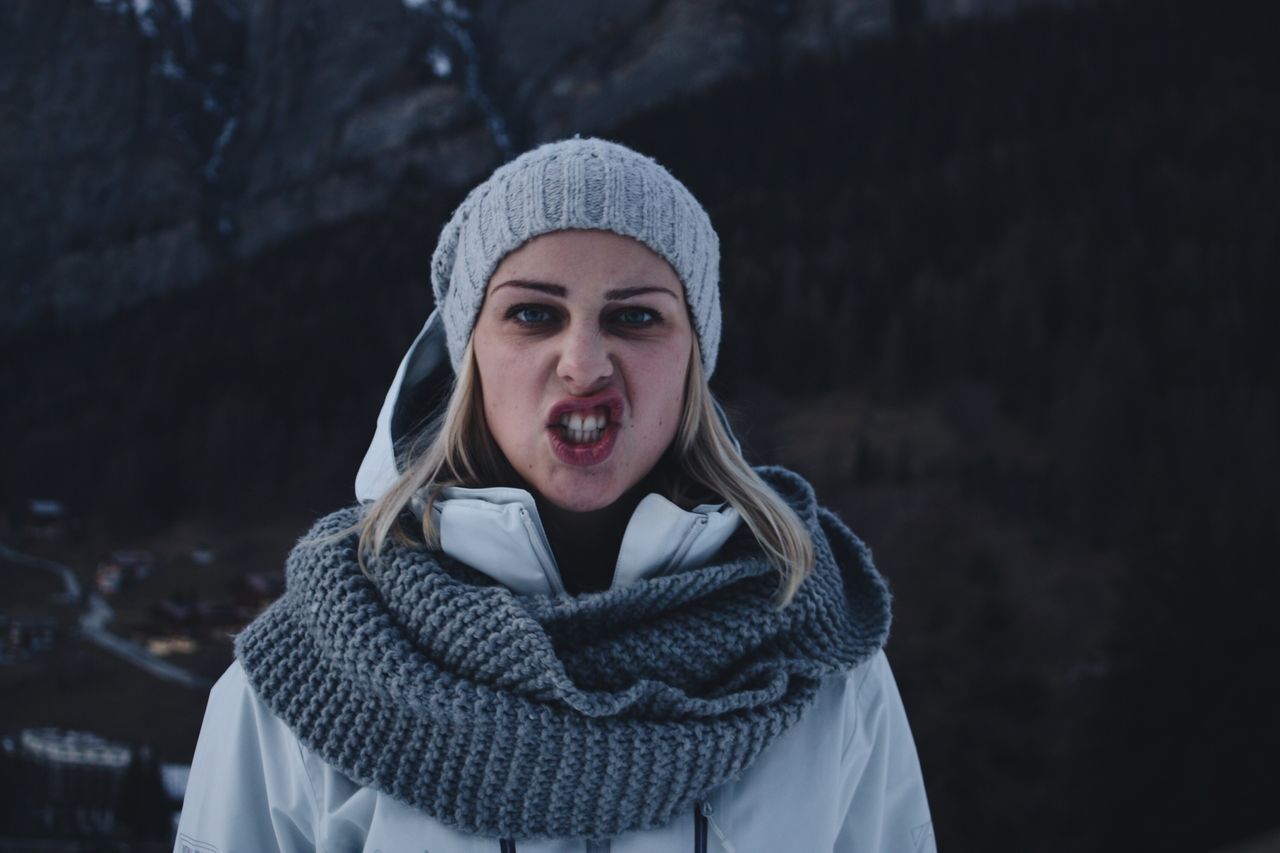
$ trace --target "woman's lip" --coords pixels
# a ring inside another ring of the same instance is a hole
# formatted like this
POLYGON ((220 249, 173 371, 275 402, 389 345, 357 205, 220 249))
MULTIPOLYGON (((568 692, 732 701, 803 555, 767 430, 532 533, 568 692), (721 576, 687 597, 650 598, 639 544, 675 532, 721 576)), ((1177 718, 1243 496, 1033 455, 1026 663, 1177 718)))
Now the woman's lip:
POLYGON ((586 397, 574 397, 559 401, 552 408, 548 416, 547 427, 556 427, 560 425, 561 417, 566 414, 582 413, 587 412, 603 407, 608 409, 610 423, 621 422, 623 410, 622 396, 619 392, 611 390, 586 397))
POLYGON ((568 442, 564 437, 562 429, 558 424, 548 428, 552 449, 557 458, 565 464, 582 467, 596 465, 606 460, 612 453, 620 428, 616 422, 610 422, 605 426, 599 439, 592 443, 578 444, 568 442))

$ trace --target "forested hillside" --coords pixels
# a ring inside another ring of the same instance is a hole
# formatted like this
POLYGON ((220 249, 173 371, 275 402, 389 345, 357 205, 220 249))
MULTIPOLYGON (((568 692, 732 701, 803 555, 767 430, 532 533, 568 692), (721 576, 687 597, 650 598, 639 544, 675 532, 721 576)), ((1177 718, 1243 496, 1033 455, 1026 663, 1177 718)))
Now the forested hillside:
MULTIPOLYGON (((913 721, 945 850, 1211 849, 1278 823, 1280 738, 1265 692, 1279 640, 1280 421, 1273 319, 1280 307, 1280 125, 1273 9, 1259 0, 1210 5, 1192 0, 1112 0, 1068 12, 1040 9, 994 23, 973 21, 867 44, 840 62, 772 69, 645 115, 611 134, 666 163, 706 204, 721 234, 726 335, 714 384, 732 406, 755 457, 799 466, 870 542, 899 595, 891 652, 913 721), (1060 584, 1035 584, 1045 554, 1067 565, 1060 584), (826 456, 798 444, 797 436, 821 436, 826 456)), ((426 267, 440 225, 459 198, 432 197, 410 182, 383 214, 300 237, 219 281, 142 305, 104 326, 79 330, 31 329, 0 354, 0 452, 8 501, 39 493, 66 497, 98 523, 154 531, 189 513, 252 516, 344 503, 395 362, 431 307, 426 267)))

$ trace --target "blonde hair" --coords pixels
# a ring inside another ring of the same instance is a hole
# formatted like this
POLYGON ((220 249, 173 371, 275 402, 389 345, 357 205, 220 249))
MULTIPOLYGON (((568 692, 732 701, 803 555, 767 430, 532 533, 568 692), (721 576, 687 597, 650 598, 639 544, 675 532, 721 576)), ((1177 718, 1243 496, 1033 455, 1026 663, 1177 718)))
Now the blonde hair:
MULTIPOLYGON (((702 366, 698 345, 695 338, 686 378, 683 415, 668 454, 679 475, 663 485, 667 498, 682 505, 690 485, 702 486, 727 501, 739 514, 780 575, 775 605, 785 607, 813 568, 815 557, 811 536, 799 517, 746 462, 720 418, 702 366)), ((426 490, 425 504, 420 504, 423 540, 430 547, 439 549, 439 535, 430 509, 443 487, 455 485, 476 487, 511 481, 515 475, 489 431, 483 414, 483 397, 471 342, 468 343, 445 411, 419 431, 404 449, 397 448, 403 473, 369 508, 359 524, 358 555, 363 568, 365 554, 379 555, 389 535, 407 544, 410 540, 400 525, 401 514, 426 490)))

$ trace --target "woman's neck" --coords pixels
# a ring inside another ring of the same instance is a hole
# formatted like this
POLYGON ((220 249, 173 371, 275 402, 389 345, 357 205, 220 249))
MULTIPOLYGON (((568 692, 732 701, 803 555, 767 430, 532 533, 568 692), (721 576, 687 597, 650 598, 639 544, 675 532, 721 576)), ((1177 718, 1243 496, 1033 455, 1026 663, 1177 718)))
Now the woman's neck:
POLYGON ((608 507, 588 512, 567 511, 542 500, 538 500, 538 509, 565 588, 570 594, 606 590, 611 585, 616 564, 626 526, 640 498, 629 493, 608 507))
POLYGON ((565 588, 571 594, 607 590, 611 584, 626 528, 640 500, 657 487, 656 470, 644 478, 609 506, 592 511, 578 512, 562 509, 534 493, 540 515, 565 588))

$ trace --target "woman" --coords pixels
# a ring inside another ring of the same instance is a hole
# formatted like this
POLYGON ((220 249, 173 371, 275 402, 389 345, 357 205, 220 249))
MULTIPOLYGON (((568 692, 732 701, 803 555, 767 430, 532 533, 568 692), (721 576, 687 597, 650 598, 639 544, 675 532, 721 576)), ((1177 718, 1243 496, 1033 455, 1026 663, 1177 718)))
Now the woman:
POLYGON ((436 309, 396 374, 356 483, 360 505, 323 518, 289 555, 287 592, 236 639, 237 660, 213 689, 191 772, 176 850, 585 851, 913 851, 933 848, 929 814, 912 738, 884 654, 890 599, 863 546, 790 471, 746 465, 708 390, 720 339, 717 238, 703 209, 674 177, 653 161, 615 143, 573 139, 540 147, 503 166, 468 196, 444 229, 431 266, 436 309))

